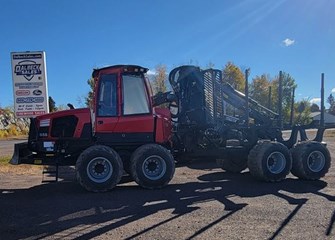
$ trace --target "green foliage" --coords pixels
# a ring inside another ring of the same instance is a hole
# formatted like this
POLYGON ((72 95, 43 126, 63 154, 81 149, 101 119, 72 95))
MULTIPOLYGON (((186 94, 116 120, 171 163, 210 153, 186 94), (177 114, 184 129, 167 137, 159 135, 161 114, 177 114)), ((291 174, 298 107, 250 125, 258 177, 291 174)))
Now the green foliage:
MULTIPOLYGON (((296 82, 295 84, 295 79, 287 73, 283 72, 282 75, 282 87, 283 91, 282 98, 282 105, 283 121, 284 123, 288 123, 290 118, 290 113, 292 97, 292 92, 297 86, 296 82)), ((277 112, 278 112, 278 104, 279 96, 278 98, 279 79, 279 75, 274 78, 271 84, 272 88, 272 102, 273 110, 277 112)))
MULTIPOLYGON (((272 80, 269 75, 263 74, 264 75, 254 77, 249 87, 250 91, 250 97, 257 101, 262 105, 268 107, 273 111, 278 112, 278 102, 279 98, 278 94, 279 84, 279 76, 277 76, 272 80), (271 86, 271 100, 269 104, 269 90, 271 86)), ((290 119, 292 96, 293 91, 297 86, 294 78, 287 73, 283 72, 282 75, 282 90, 283 88, 282 97, 282 105, 283 123, 290 123, 290 119)), ((302 117, 300 115, 298 120, 300 121, 302 117)), ((294 116, 297 118, 298 116, 294 116)))
POLYGON ((319 112, 320 110, 319 106, 317 104, 313 103, 310 108, 310 111, 313 112, 319 112))
POLYGON ((307 99, 300 101, 295 103, 294 106, 295 111, 294 118, 294 124, 309 124, 311 121, 310 115, 311 111, 311 104, 309 100, 307 99))
POLYGON ((167 74, 166 71, 166 66, 161 64, 159 65, 157 65, 155 69, 155 74, 153 84, 153 90, 154 94, 157 94, 158 92, 162 92, 162 93, 166 92, 167 88, 165 83, 167 74))
POLYGON ((10 162, 10 157, 8 156, 0 156, 0 165, 4 165, 8 164, 9 160, 10 162))
POLYGON ((48 99, 49 103, 49 112, 56 112, 58 110, 56 106, 56 104, 52 97, 50 95, 48 99))
POLYGON ((244 92, 245 86, 245 77, 243 73, 240 68, 235 65, 231 62, 228 62, 225 66, 222 73, 222 81, 230 84, 236 89, 242 92, 244 92))
POLYGON ((335 100, 333 95, 331 93, 327 99, 327 102, 330 104, 329 113, 335 115, 335 100))
POLYGON ((249 87, 249 93, 251 98, 252 98, 264 106, 268 106, 269 87, 271 86, 271 81, 269 75, 264 74, 260 76, 256 76, 255 79, 254 77, 249 87))
POLYGON ((93 103, 94 93, 95 83, 94 78, 91 78, 87 80, 87 84, 89 85, 90 89, 88 93, 87 97, 85 97, 85 103, 87 107, 93 107, 93 103))

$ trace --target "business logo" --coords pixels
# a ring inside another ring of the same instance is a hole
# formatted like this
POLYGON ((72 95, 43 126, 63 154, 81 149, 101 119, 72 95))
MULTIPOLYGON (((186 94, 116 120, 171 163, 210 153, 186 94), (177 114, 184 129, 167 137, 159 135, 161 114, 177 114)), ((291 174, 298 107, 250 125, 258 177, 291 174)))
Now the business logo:
POLYGON ((25 60, 18 63, 15 67, 14 71, 16 75, 21 76, 22 76, 29 81, 36 75, 40 75, 42 73, 40 68, 41 66, 41 64, 39 64, 33 61, 29 60, 25 60))
POLYGON ((42 91, 38 89, 37 89, 33 91, 33 95, 38 96, 42 94, 42 91))
POLYGON ((29 103, 29 104, 34 103, 43 103, 44 101, 44 97, 19 97, 21 98, 16 98, 16 103, 20 104, 29 103))
POLYGON ((30 91, 28 90, 18 90, 15 92, 16 96, 26 96, 30 95, 30 91))

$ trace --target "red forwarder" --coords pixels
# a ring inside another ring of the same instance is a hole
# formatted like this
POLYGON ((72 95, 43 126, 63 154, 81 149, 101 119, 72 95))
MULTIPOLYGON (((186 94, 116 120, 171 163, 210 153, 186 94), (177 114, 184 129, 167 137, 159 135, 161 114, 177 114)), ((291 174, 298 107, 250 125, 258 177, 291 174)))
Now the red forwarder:
MULTIPOLYGON (((93 109, 73 109, 40 116, 31 120, 28 143, 15 144, 15 150, 11 164, 31 164, 55 165, 57 170, 60 165, 75 165, 77 179, 82 186, 88 190, 97 192, 111 189, 117 185, 126 170, 140 186, 151 189, 165 186, 172 179, 175 169, 175 161, 195 158, 216 159, 219 166, 229 172, 240 172, 248 167, 251 174, 262 181, 274 182, 283 180, 290 172, 299 178, 313 180, 322 178, 328 172, 331 162, 330 154, 323 141, 323 134, 326 128, 323 119, 319 125, 293 125, 290 139, 284 140, 282 133, 282 117, 249 97, 247 87, 245 94, 235 90, 228 84, 222 82, 222 71, 215 69, 202 70, 195 66, 180 66, 170 72, 169 79, 173 92, 162 93, 152 96, 150 85, 145 76, 148 69, 133 65, 118 65, 94 70, 92 75, 95 82, 93 109), (313 140, 308 140, 305 129, 318 128, 316 136, 313 140), (169 103, 171 110, 157 107, 163 103, 169 103)), ((323 110, 324 94, 322 78, 321 102, 323 110)), ((279 105, 281 101, 281 73, 279 83, 279 105)))
POLYGON ((11 163, 17 164, 66 165, 75 165, 77 178, 80 184, 89 191, 105 191, 114 187, 120 180, 124 169, 131 173, 136 182, 143 187, 148 188, 162 187, 168 183, 173 176, 175 168, 172 154, 167 149, 171 149, 171 128, 170 113, 168 109, 153 107, 151 89, 145 75, 148 69, 139 66, 129 65, 118 65, 94 70, 92 76, 95 82, 93 109, 74 109, 47 114, 31 119, 28 143, 19 144, 15 145, 15 152, 11 163))

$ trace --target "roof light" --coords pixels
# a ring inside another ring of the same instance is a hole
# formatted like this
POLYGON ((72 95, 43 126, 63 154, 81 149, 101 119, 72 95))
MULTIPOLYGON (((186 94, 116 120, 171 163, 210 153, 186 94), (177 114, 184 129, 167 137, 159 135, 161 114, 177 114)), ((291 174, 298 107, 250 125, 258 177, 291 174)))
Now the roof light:
POLYGON ((146 71, 146 69, 141 67, 133 66, 128 66, 124 68, 123 71, 126 72, 131 72, 140 73, 138 72, 142 73, 145 73, 146 71))

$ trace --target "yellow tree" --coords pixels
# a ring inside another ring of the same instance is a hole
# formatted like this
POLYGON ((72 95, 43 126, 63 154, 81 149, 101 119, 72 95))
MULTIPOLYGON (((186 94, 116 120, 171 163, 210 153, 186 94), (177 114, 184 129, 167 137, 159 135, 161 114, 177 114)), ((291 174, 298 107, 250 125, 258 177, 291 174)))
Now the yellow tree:
POLYGON ((87 97, 85 97, 85 103, 87 107, 94 107, 92 106, 93 104, 93 99, 94 93, 93 95, 95 84, 94 78, 91 78, 87 80, 87 84, 89 85, 90 89, 88 93, 87 97))
POLYGON ((222 81, 228 83, 234 87, 236 89, 242 92, 244 92, 245 86, 245 78, 243 73, 240 68, 235 65, 231 62, 228 62, 225 66, 222 73, 222 81))
POLYGON ((271 81, 269 75, 265 74, 260 75, 262 76, 257 76, 253 78, 252 82, 250 83, 249 92, 251 98, 252 98, 264 106, 268 106, 268 102, 269 88, 271 81))
POLYGON ((165 83, 167 75, 166 72, 166 66, 162 64, 158 65, 157 65, 155 69, 155 72, 153 84, 153 88, 154 94, 157 94, 158 92, 162 92, 162 93, 166 92, 167 88, 165 83))

